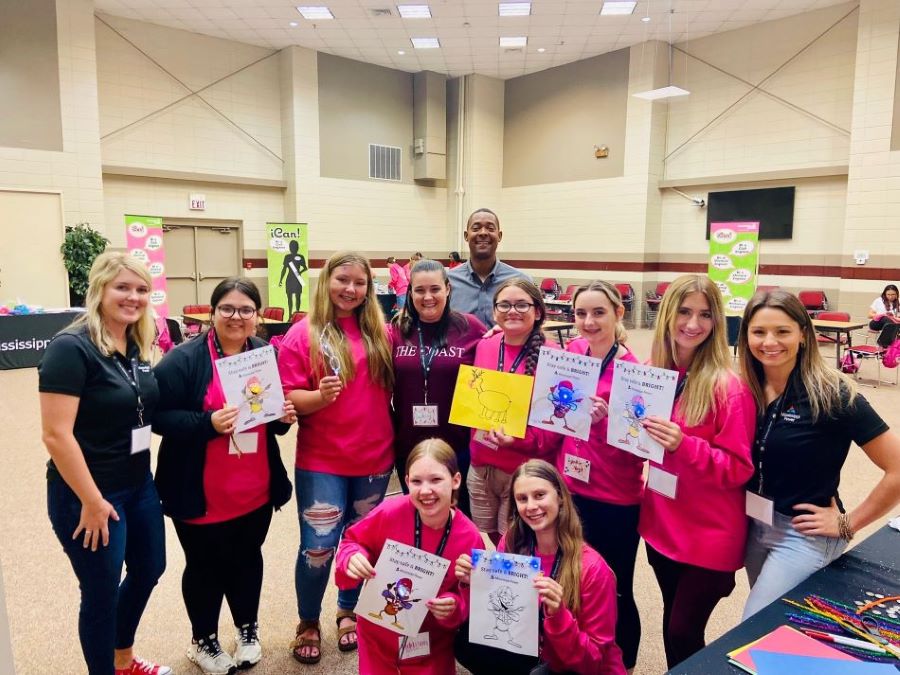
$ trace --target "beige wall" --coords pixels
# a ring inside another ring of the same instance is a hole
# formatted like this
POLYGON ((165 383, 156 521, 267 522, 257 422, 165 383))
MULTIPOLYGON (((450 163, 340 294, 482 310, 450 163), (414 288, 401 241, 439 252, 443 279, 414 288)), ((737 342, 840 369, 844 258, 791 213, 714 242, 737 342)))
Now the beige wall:
POLYGON ((369 144, 401 147, 401 175, 403 183, 413 183, 412 145, 413 141, 413 77, 409 73, 320 53, 318 57, 318 76, 320 171, 323 177, 362 180, 370 180, 368 166, 369 144))
POLYGON ((897 69, 895 81, 894 98, 894 107, 891 144, 891 150, 900 150, 900 49, 898 49, 897 64, 897 69))
POLYGON ((0 44, 2 48, 2 67, 0 71, 0 98, 7 102, 4 112, 0 117, 0 146, 59 151, 63 149, 60 103, 56 8, 56 0, 5 0, 0 6, 0 44))
POLYGON ((630 49, 623 49, 614 52, 505 81, 503 187, 511 187, 615 177, 623 174, 625 150, 624 142, 626 118, 630 49), (594 156, 594 147, 603 145, 609 146, 609 156, 600 160, 594 156))

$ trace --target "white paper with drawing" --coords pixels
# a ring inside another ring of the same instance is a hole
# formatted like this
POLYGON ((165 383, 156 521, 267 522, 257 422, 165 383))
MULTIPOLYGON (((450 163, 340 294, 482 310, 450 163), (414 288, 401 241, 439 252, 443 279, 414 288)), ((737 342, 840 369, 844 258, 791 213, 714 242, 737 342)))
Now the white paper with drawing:
POLYGON ((542 346, 537 367, 528 424, 535 427, 584 440, 589 438, 591 426, 590 414, 592 403, 590 396, 595 394, 603 360, 542 346))
POLYGON ((540 571, 540 558, 490 551, 474 550, 472 555, 473 569, 471 576, 469 638, 470 642, 485 645, 520 654, 538 656, 538 594, 533 585, 533 579, 540 571))
POLYGON ((267 423, 282 417, 284 400, 280 376, 278 372, 274 347, 266 346, 261 348, 245 351, 235 355, 217 359, 215 363, 227 404, 239 407, 236 432, 241 432, 260 424, 267 423))
POLYGON ((375 577, 365 582, 355 609, 358 618, 364 619, 400 634, 412 637, 417 636, 428 611, 425 601, 436 598, 451 562, 434 554, 388 539, 385 543, 375 567, 375 577))
POLYGON ((646 417, 655 416, 670 420, 677 386, 678 372, 651 366, 616 360, 609 402, 607 443, 640 457, 659 463, 663 462, 664 448, 649 436, 641 423, 646 417))

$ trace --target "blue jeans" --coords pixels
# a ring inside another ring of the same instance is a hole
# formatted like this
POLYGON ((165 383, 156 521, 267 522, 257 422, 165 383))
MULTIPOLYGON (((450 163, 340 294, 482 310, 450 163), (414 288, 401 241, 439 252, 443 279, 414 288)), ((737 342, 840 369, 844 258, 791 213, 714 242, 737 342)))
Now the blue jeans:
MULTIPOLYGON (((322 600, 328 582, 333 558, 344 529, 367 514, 383 500, 391 472, 367 476, 351 477, 295 469, 295 481, 300 527, 300 543, 295 569, 295 584, 299 614, 301 620, 317 620, 320 616, 322 600)), ((359 596, 359 587, 351 590, 340 590, 338 594, 338 608, 352 610, 359 596)))
POLYGON ((751 590, 741 619, 746 619, 776 600, 816 571, 826 566, 842 554, 848 543, 844 540, 820 535, 814 536, 804 535, 793 528, 790 516, 775 512, 773 526, 769 526, 754 519, 750 519, 745 564, 751 590))
POLYGON ((116 510, 120 521, 109 519, 109 545, 94 551, 83 547, 84 535, 73 541, 72 536, 80 520, 82 502, 62 479, 48 481, 48 513, 55 533, 68 557, 78 579, 81 592, 79 619, 79 633, 82 650, 90 675, 114 675, 114 650, 128 648, 133 645, 138 624, 152 591, 165 568, 165 536, 162 509, 150 472, 139 487, 106 492, 102 495, 116 510), (121 578, 123 562, 126 566, 125 579, 121 578))

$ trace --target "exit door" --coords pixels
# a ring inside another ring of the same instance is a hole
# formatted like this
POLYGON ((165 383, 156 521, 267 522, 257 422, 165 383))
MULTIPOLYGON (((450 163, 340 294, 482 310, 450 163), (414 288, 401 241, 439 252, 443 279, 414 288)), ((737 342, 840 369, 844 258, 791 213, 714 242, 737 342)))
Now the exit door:
POLYGON ((172 312, 179 313, 185 304, 208 304, 212 290, 225 278, 237 275, 240 267, 240 229, 238 225, 214 223, 192 224, 179 224, 165 223, 163 227, 166 260, 168 295, 172 312))

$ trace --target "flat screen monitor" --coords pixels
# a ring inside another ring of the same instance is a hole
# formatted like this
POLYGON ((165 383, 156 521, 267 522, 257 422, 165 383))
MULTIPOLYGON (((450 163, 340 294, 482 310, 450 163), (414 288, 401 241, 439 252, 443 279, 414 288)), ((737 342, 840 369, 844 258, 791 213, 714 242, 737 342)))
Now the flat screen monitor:
POLYGON ((708 240, 711 222, 760 222, 760 239, 792 239, 795 186, 775 188, 713 192, 708 193, 706 236, 708 240))

